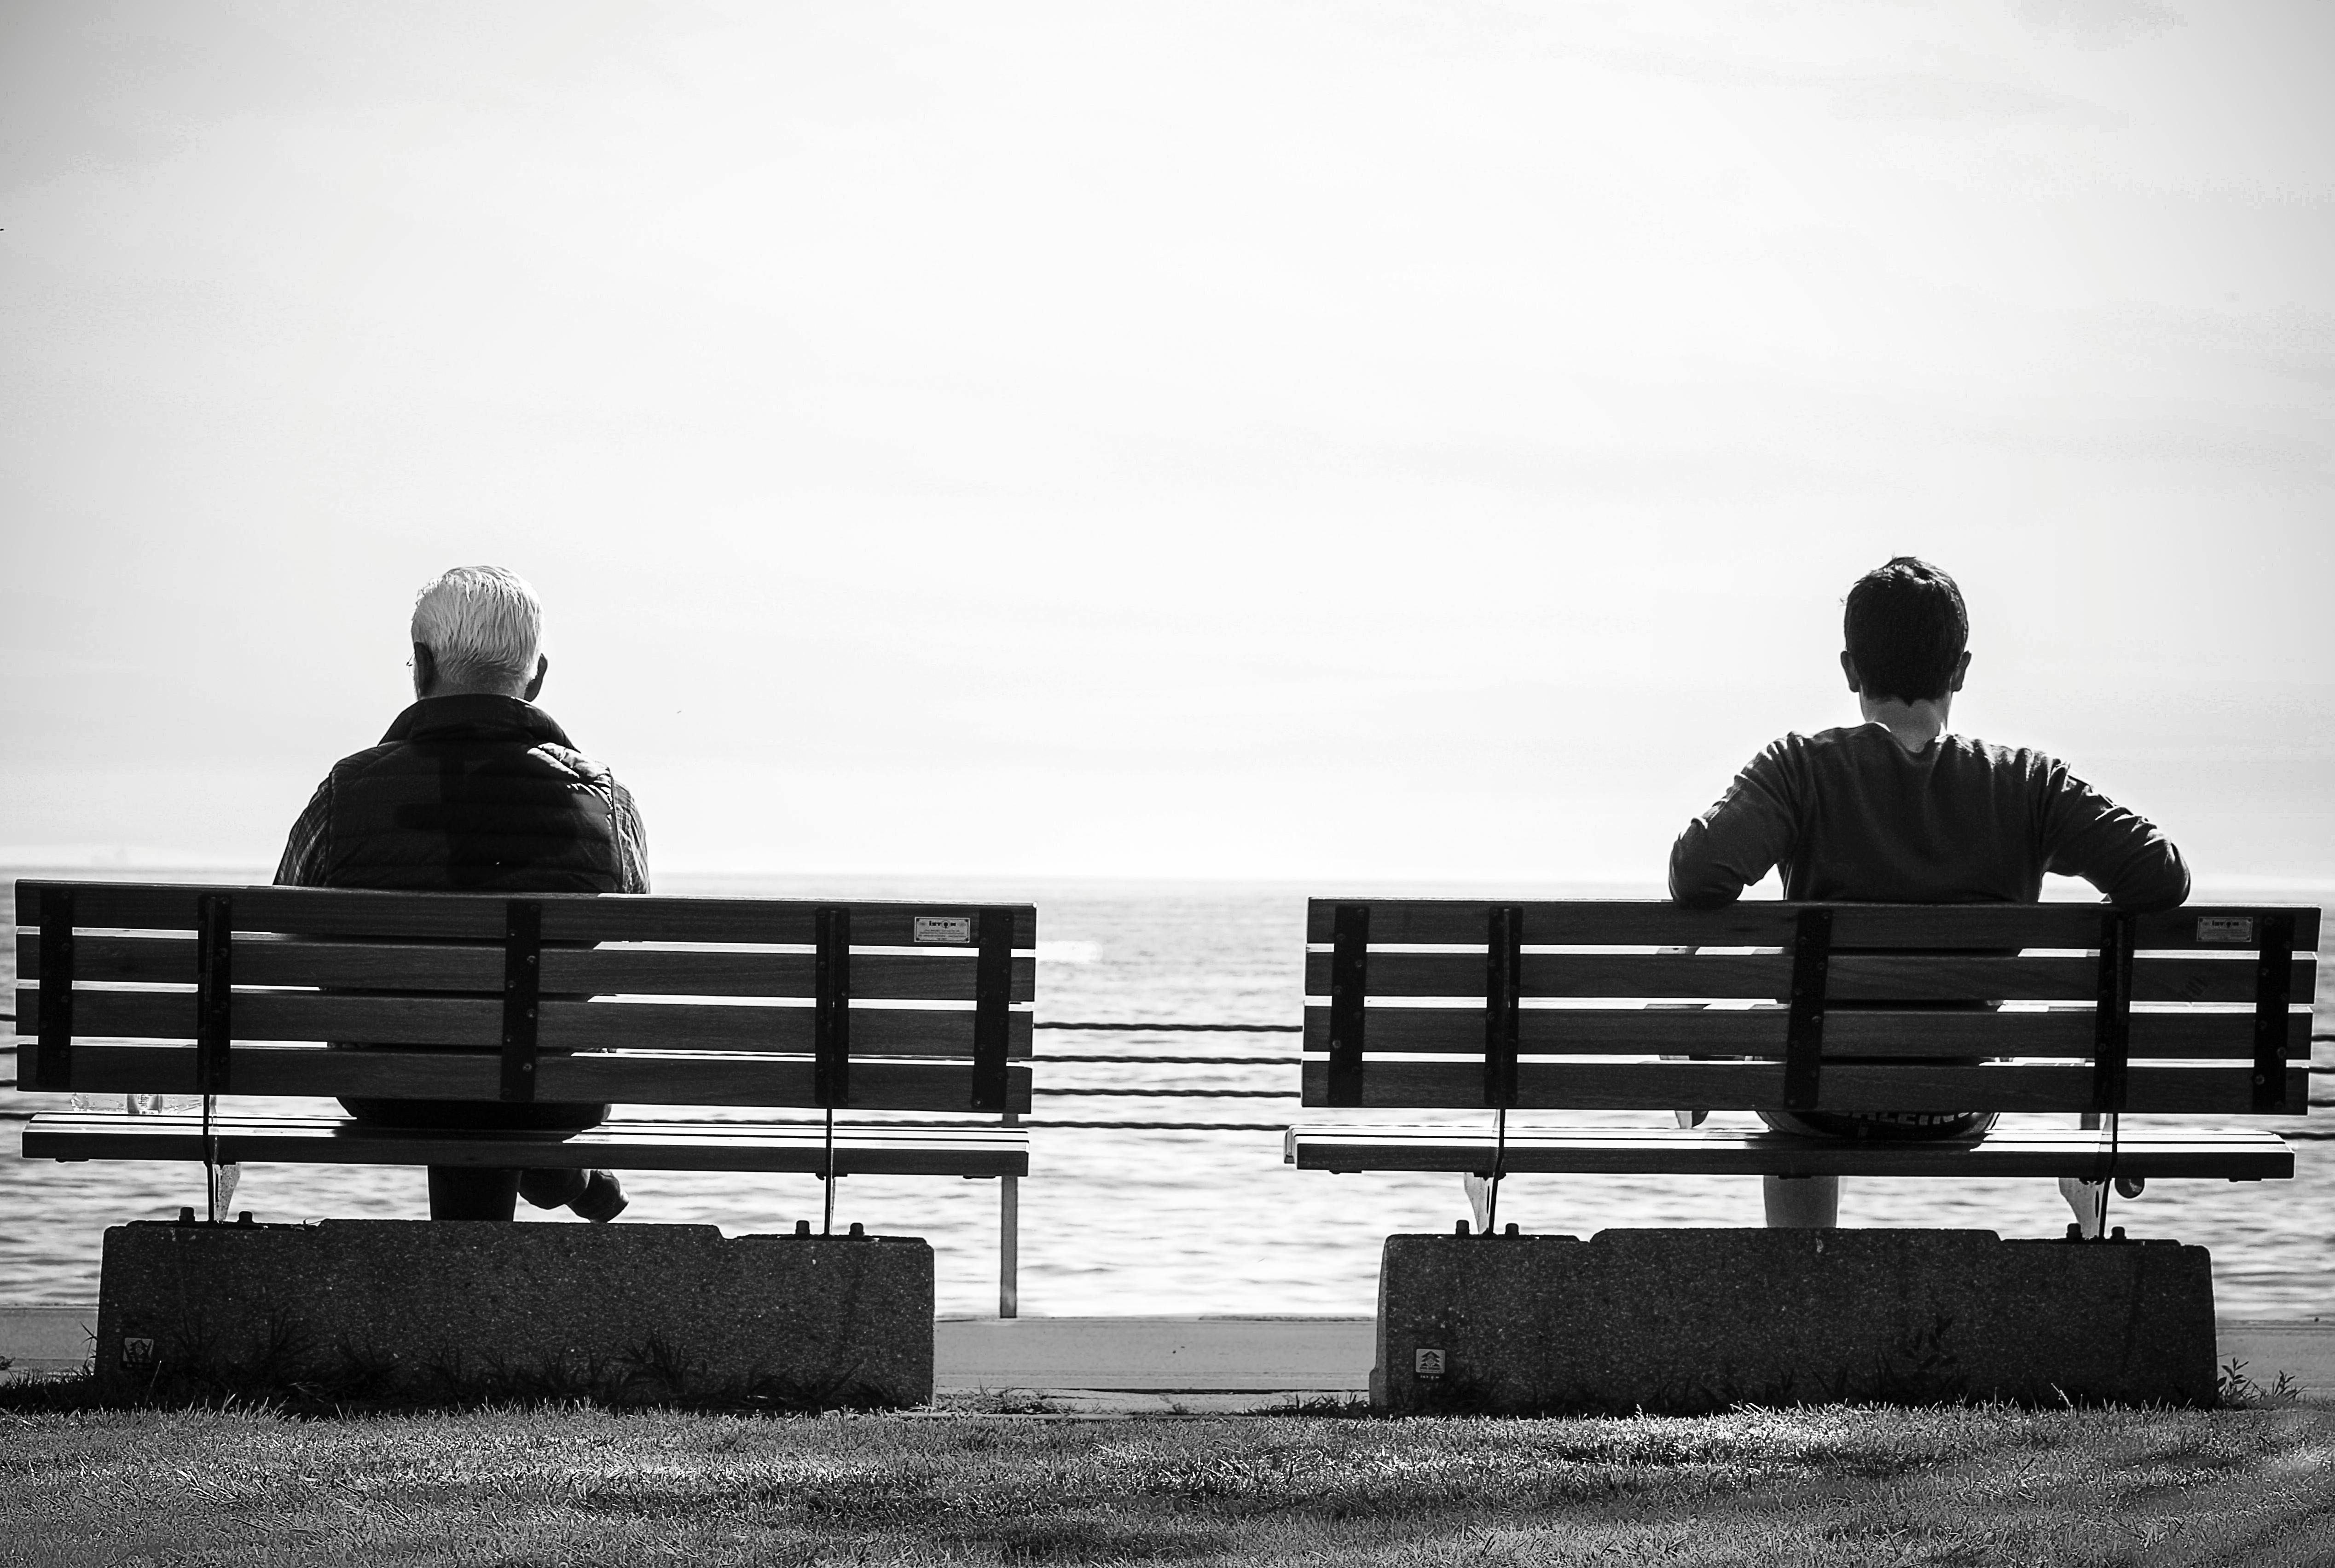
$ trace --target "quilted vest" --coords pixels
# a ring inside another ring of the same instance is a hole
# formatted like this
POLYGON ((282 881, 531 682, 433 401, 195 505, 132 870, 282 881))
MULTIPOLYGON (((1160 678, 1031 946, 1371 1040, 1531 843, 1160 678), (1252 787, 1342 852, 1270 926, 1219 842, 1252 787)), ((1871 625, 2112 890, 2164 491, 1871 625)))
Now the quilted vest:
POLYGON ((367 889, 536 892, 614 892, 621 884, 622 851, 606 798, 541 746, 570 747, 567 735, 547 713, 518 699, 483 693, 423 698, 400 714, 380 745, 341 760, 333 769, 329 859, 323 880, 326 886, 367 889))

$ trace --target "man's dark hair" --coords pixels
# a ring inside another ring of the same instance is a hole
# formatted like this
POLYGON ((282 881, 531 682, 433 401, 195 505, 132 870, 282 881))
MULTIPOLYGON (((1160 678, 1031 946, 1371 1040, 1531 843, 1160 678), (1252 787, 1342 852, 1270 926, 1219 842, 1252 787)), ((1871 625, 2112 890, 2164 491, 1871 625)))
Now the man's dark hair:
POLYGON ((1878 700, 1892 698, 1909 702, 1944 697, 1967 643, 1969 622, 1963 598, 1954 580, 1946 572, 1914 557, 1898 557, 1864 576, 1851 589, 1846 601, 1845 636, 1846 650, 1855 664, 1863 695, 1878 700))

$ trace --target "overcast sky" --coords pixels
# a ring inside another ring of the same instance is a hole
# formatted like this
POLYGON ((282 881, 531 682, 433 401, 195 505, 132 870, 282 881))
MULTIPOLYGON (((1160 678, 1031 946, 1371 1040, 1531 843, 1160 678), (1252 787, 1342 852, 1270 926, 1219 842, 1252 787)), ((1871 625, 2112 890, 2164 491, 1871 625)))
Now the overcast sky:
POLYGON ((507 564, 544 593, 554 668, 543 704, 641 798, 657 871, 1650 880, 1677 828, 1775 733, 1855 721, 1833 663, 1848 582, 1892 553, 1922 553, 1962 578, 1977 654, 1956 729, 2046 749, 2175 834, 2205 880, 2335 876, 2335 5, 2078 0, 1918 5, 1062 4, 7 4, 0 26, 0 857, 268 864, 316 779, 409 701, 404 625, 416 588, 451 564, 507 564))

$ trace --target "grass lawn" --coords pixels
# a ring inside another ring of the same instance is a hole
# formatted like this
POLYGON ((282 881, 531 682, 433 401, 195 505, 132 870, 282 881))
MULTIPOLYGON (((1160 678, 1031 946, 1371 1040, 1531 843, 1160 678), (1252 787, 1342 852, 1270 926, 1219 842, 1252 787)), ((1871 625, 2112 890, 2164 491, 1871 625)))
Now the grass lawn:
POLYGON ((1350 1563, 2327 1563, 2335 1561, 2335 1411, 2290 1407, 2210 1411, 1817 1408, 1686 1418, 1378 1421, 1293 1415, 1191 1420, 1061 1419, 981 1414, 780 1418, 573 1408, 299 1419, 262 1412, 0 1413, 0 1561, 11 1563, 741 1563, 1170 1561, 1350 1563))

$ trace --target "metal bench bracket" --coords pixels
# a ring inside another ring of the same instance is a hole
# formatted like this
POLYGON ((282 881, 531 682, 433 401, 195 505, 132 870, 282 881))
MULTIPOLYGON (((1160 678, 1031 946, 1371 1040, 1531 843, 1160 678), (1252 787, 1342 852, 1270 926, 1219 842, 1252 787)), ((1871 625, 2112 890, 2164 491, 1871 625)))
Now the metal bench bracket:
POLYGON ((1784 1079, 1785 1108, 1791 1110, 1814 1109, 1817 1106, 1833 912, 1827 907, 1802 908, 1797 914, 1784 1079))
POLYGON ((977 911, 974 1042, 970 1108, 975 1111, 1003 1112, 1008 1108, 1008 1030, 1012 986, 1013 915, 1010 909, 992 907, 977 911))
POLYGON ((1362 1102, 1365 1003, 1367 987, 1370 912, 1368 905, 1337 905, 1333 915, 1327 1102, 1331 1107, 1359 1107, 1362 1102))
POLYGON ((849 960, 851 916, 848 907, 821 906, 815 911, 814 1015, 814 1098, 816 1105, 831 1109, 849 1105, 849 960))
POLYGON ((232 912, 230 896, 225 894, 205 893, 198 898, 196 938, 196 1087, 198 1093, 211 1096, 229 1091, 232 1016, 232 912))
POLYGON ((1494 905, 1488 918, 1484 1081, 1485 1105, 1504 1109, 1517 1105, 1517 1060, 1520 1044, 1521 950, 1524 913, 1522 906, 1494 905))
POLYGON ((2262 936, 2257 974, 2252 1108, 2254 1113, 2274 1113, 2287 1110, 2287 1039, 2290 1028, 2293 915, 2287 912, 2265 912, 2257 924, 2262 936))
POLYGON ((2093 1110, 2109 1115, 2125 1109, 2127 1085, 2134 953, 2134 921, 2129 914, 2112 910, 2102 916, 2095 1037, 2093 1110))
POLYGON ((40 1012, 34 1060, 26 1088, 45 1090, 63 1090, 70 1088, 73 1022, 74 928, 73 891, 68 888, 46 888, 42 891, 39 914, 41 965, 38 987, 40 1012))
POLYGON ((541 905, 527 900, 512 900, 506 906, 505 960, 500 1099, 507 1102, 532 1102, 536 1097, 540 987, 541 905))

